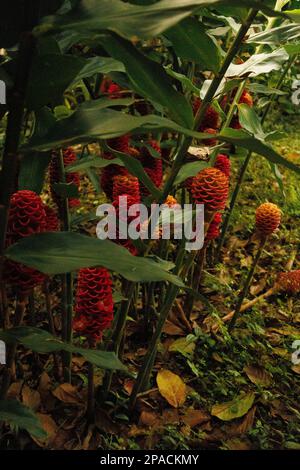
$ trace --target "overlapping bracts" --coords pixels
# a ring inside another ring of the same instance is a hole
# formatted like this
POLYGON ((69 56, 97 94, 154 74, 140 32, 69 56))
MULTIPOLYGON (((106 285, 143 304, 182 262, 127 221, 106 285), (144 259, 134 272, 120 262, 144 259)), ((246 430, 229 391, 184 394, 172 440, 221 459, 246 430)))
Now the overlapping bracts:
POLYGON ((216 158, 216 160, 214 166, 216 168, 223 172, 228 178, 230 177, 231 169, 231 164, 230 160, 227 155, 222 154, 218 154, 216 158))
POLYGON ((279 273, 277 279, 277 284, 280 290, 290 294, 298 294, 300 291, 300 270, 293 270, 295 271, 285 272, 279 273))
POLYGON ((75 316, 73 322, 74 331, 88 338, 91 342, 95 343, 101 340, 104 331, 109 328, 112 322, 114 306, 113 301, 112 286, 112 282, 110 274, 105 268, 99 267, 93 268, 84 268, 79 271, 76 295, 75 316))
POLYGON ((281 212, 277 205, 270 203, 265 203, 260 205, 256 211, 256 227, 260 234, 264 236, 268 236, 275 232, 278 228, 280 224, 281 220, 281 212))
POLYGON ((225 209, 229 191, 229 182, 227 177, 219 169, 209 167, 199 172, 193 179, 191 186, 191 192, 194 202, 198 204, 205 204, 205 210, 209 212, 221 211, 225 209))
POLYGON ((220 235, 220 225, 222 221, 222 214, 218 212, 219 213, 216 213, 212 221, 209 226, 205 239, 206 243, 207 242, 217 239, 220 235))
MULTIPOLYGON (((35 192, 28 190, 21 190, 14 193, 11 197, 7 231, 6 244, 7 247, 15 243, 21 239, 32 235, 46 231, 46 213, 41 199, 35 192)), ((11 261, 5 261, 4 277, 7 283, 13 285, 21 295, 26 295, 36 286, 43 283, 46 276, 38 271, 22 264, 11 261)))
POLYGON ((44 204, 43 206, 45 211, 46 217, 46 231, 53 232, 59 231, 60 225, 59 219, 56 211, 52 208, 44 204))

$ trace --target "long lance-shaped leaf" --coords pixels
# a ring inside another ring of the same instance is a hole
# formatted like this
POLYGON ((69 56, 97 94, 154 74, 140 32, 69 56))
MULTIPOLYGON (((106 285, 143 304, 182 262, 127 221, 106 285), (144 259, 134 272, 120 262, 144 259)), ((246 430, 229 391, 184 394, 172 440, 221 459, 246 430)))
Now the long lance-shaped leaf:
MULTIPOLYGON (((142 117, 133 116, 117 111, 110 109, 97 109, 97 101, 86 103, 80 106, 76 112, 70 117, 54 123, 48 127, 47 132, 44 125, 37 126, 43 129, 42 135, 35 134, 32 138, 28 145, 24 150, 37 150, 44 151, 53 148, 60 147, 82 143, 87 143, 99 139, 108 139, 120 136, 129 133, 147 134, 149 131, 156 132, 168 130, 172 130, 192 137, 199 140, 212 137, 210 134, 200 133, 185 128, 168 119, 154 115, 140 116, 142 117)), ((247 149, 257 153, 263 156, 273 163, 280 164, 300 174, 300 168, 290 161, 286 160, 271 147, 243 130, 226 129, 216 136, 220 141, 230 143, 247 149)))
POLYGON ((296 23, 297 24, 292 24, 288 24, 282 25, 267 31, 265 31, 252 35, 248 38, 247 43, 263 44, 270 45, 276 44, 277 45, 283 46, 285 43, 290 42, 300 37, 300 25, 296 23))
POLYGON ((18 327, 9 329, 4 331, 0 331, 0 339, 8 344, 19 343, 35 352, 45 354, 57 351, 65 351, 79 354, 92 363, 104 369, 119 370, 126 370, 126 368, 113 352, 109 352, 98 350, 86 349, 78 347, 62 341, 48 332, 38 328, 24 326, 26 327, 18 327))
MULTIPOLYGON (((63 30, 69 29, 81 32, 85 31, 90 32, 98 32, 102 30, 110 30, 130 40, 135 37, 148 38, 158 35, 175 25, 183 19, 194 13, 200 8, 206 7, 229 6, 236 6, 237 0, 163 0, 151 5, 145 6, 134 5, 117 0, 82 0, 78 4, 72 11, 64 15, 58 15, 46 18, 44 22, 39 29, 42 32, 55 28, 63 30)), ((259 10, 261 9, 271 16, 277 14, 273 10, 264 5, 263 2, 254 0, 239 0, 239 6, 251 7, 259 10)))
POLYGON ((166 265, 162 260, 158 259, 144 258, 131 255, 128 250, 109 240, 102 240, 75 233, 66 232, 54 233, 49 232, 35 235, 25 238, 8 248, 5 253, 6 257, 12 260, 32 267, 46 274, 57 274, 70 272, 84 267, 101 266, 120 274, 126 279, 137 282, 167 281, 183 287, 182 281, 176 276, 167 271, 166 265))
POLYGON ((169 115, 178 123, 186 127, 191 128, 193 123, 193 114, 191 106, 183 95, 176 91, 169 76, 161 65, 154 61, 149 59, 136 48, 128 41, 114 34, 107 37, 100 42, 110 55, 116 59, 124 63, 127 74, 131 82, 133 87, 138 93, 159 104, 169 111, 169 115))
POLYGON ((24 405, 17 400, 0 400, 0 421, 7 423, 11 426, 26 430, 28 432, 34 437, 38 439, 45 439, 47 436, 47 434, 42 427, 40 420, 38 418, 30 408, 24 405))

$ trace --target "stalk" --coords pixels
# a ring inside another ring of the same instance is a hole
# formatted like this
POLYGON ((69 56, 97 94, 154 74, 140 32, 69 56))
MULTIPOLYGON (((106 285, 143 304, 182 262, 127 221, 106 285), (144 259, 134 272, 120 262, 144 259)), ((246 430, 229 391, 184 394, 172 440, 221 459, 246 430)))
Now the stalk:
POLYGON ((229 325, 229 331, 233 329, 240 314, 242 305, 247 294, 250 286, 257 266, 265 245, 266 243, 267 237, 262 237, 260 241, 260 244, 255 258, 251 268, 249 272, 245 283, 242 291, 240 294, 238 302, 229 325))
MULTIPOLYGON (((73 310, 73 278, 72 273, 67 273, 62 275, 63 306, 64 321, 63 322, 63 334, 62 336, 64 341, 70 343, 72 342, 72 332, 73 310)), ((62 223, 63 221, 63 227, 66 232, 71 230, 69 206, 67 198, 61 198, 60 212, 62 223)), ((71 382, 71 369, 72 353, 67 351, 63 351, 62 356, 64 380, 69 383, 71 382)), ((63 151, 61 150, 58 157, 60 180, 64 184, 66 181, 63 153, 63 151)))
MULTIPOLYGON (((278 286, 274 285, 276 286, 274 286, 264 293, 257 297, 256 297, 250 301, 243 303, 240 309, 240 313, 241 313, 247 310, 253 306, 260 301, 269 297, 275 294, 278 290, 278 286)), ((235 312, 233 309, 233 311, 229 313, 225 316, 222 319, 223 322, 227 322, 232 319, 233 316, 235 312)))
MULTIPOLYGON (((197 130, 204 119, 206 110, 213 99, 217 90, 225 75, 227 70, 237 53, 243 40, 249 29, 258 11, 251 9, 247 18, 240 28, 238 33, 229 50, 227 53, 220 70, 218 74, 214 77, 198 111, 195 117, 193 129, 197 130)), ((182 141, 175 159, 171 173, 164 187, 161 202, 165 200, 172 188, 177 175, 184 161, 188 149, 191 143, 192 139, 191 137, 183 137, 182 141)))
MULTIPOLYGON (((0 399, 3 400, 5 399, 14 373, 15 361, 17 350, 17 341, 8 346, 7 355, 7 362, 5 367, 3 376, 2 381, 0 393, 0 399)), ((28 301, 28 296, 18 296, 16 306, 14 318, 14 327, 18 327, 22 324, 28 301)))
MULTIPOLYGON (((166 320, 168 316, 173 303, 178 295, 179 289, 177 286, 170 285, 167 292, 165 302, 161 310, 158 320, 157 326, 149 345, 144 361, 139 373, 132 392, 129 405, 132 410, 135 407, 137 396, 142 386, 147 382, 150 375, 153 362, 153 354, 155 358, 158 343, 166 320)), ((244 38, 254 19, 257 14, 257 10, 250 10, 247 19, 242 25, 225 58, 219 73, 213 80, 199 109, 194 121, 194 129, 197 129, 204 119, 206 110, 213 98, 227 70, 237 53, 244 38)), ((183 137, 181 146, 176 157, 171 174, 167 181, 163 191, 162 201, 164 201, 171 189, 183 162, 192 139, 183 137)), ((195 259, 197 252, 190 254, 183 269, 182 267, 184 260, 184 248, 183 244, 177 258, 176 267, 176 275, 182 270, 182 279, 184 279, 189 271, 195 259)))
MULTIPOLYGON (((227 231, 239 193, 242 184, 252 155, 252 151, 249 151, 244 161, 239 173, 235 188, 232 195, 229 208, 227 212, 223 223, 222 230, 216 253, 216 261, 220 258, 221 251, 223 247, 227 231)), ((246 84, 247 80, 244 80, 240 85, 237 92, 226 119, 226 121, 222 129, 227 128, 230 124, 235 110, 246 84)), ((275 87, 280 90, 283 84, 285 78, 288 72, 295 60, 295 58, 291 58, 284 69, 275 87)), ((268 114, 274 102, 274 96, 272 96, 262 116, 261 123, 263 125, 268 114)), ((276 18, 269 18, 266 26, 265 31, 272 29, 276 21, 276 18)), ((282 7, 282 2, 279 0, 276 3, 274 10, 276 11, 280 11, 282 7)), ((255 49, 255 54, 258 54, 262 52, 264 45, 260 45, 255 49)))
MULTIPOLYGON (((94 365, 90 362, 88 362, 88 390, 87 411, 87 416, 88 424, 93 424, 95 421, 95 394, 94 373, 94 365)), ((94 344, 91 343, 93 342, 89 342, 89 347, 90 349, 94 347, 94 344)))
MULTIPOLYGON (((30 33, 24 33, 21 38, 19 48, 14 87, 8 102, 9 110, 3 155, 1 175, 0 206, 0 278, 1 290, 4 290, 3 272, 4 258, 5 242, 9 208, 11 196, 15 188, 15 183, 17 179, 18 167, 18 151, 22 129, 22 125, 24 112, 26 91, 35 48, 36 40, 34 36, 30 33)), ((2 323, 7 323, 3 317, 2 323)), ((6 314, 4 309, 2 315, 6 314)))

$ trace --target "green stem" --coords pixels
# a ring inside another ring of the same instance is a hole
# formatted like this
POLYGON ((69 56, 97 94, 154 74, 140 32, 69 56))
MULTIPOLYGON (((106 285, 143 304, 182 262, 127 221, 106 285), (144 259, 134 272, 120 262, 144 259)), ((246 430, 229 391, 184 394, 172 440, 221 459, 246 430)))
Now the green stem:
MULTIPOLYGON (((232 194, 229 208, 227 212, 223 223, 221 235, 219 240, 217 249, 216 254, 216 259, 217 261, 220 257, 221 252, 224 245, 226 235, 235 205, 249 164, 253 152, 249 151, 244 161, 240 170, 234 190, 232 194)), ((297 58, 291 58, 288 62, 281 75, 275 87, 280 90, 284 82, 286 76, 291 67, 296 59, 297 58)), ((264 124, 267 116, 274 103, 274 97, 272 97, 262 116, 261 124, 264 124)))
MULTIPOLYGON (((1 400, 5 399, 10 385, 13 374, 15 359, 17 351, 17 342, 14 342, 8 346, 7 357, 7 363, 6 363, 2 379, 0 394, 0 398, 1 400)), ((21 326, 24 316, 26 310, 26 306, 28 302, 28 296, 22 297, 24 296, 17 298, 16 308, 14 318, 14 327, 21 326)))
MULTIPOLYGON (((206 111, 213 99, 229 67, 237 53, 244 38, 257 14, 257 10, 250 10, 247 18, 240 28, 238 33, 229 50, 227 53, 219 72, 212 81, 207 92, 195 117, 193 129, 197 130, 204 119, 206 111)), ((182 141, 175 159, 171 173, 164 187, 161 202, 165 200, 172 188, 178 173, 185 159, 187 151, 193 138, 183 136, 182 141)))
MULTIPOLYGON (((19 48, 14 86, 9 99, 8 105, 9 109, 6 132, 2 163, 0 191, 0 279, 1 289, 4 288, 3 271, 5 243, 9 208, 11 196, 15 188, 17 178, 19 157, 18 152, 21 134, 25 103, 26 91, 36 43, 35 37, 30 33, 24 33, 21 38, 19 48)), ((1 322, 5 323, 4 318, 1 322)), ((5 311, 1 313, 4 315, 5 311)))
POLYGON ((250 286, 257 266, 265 245, 266 243, 266 237, 261 238, 261 239, 259 247, 255 258, 251 268, 249 272, 245 283, 242 291, 240 294, 238 302, 228 329, 232 330, 240 314, 241 308, 243 304, 245 298, 248 292, 250 286))
MULTIPOLYGON (((62 275, 63 306, 64 317, 63 326, 63 340, 66 342, 71 343, 73 334, 72 330, 73 314, 73 277, 72 273, 67 273, 62 275)), ((70 231, 71 228, 69 206, 67 198, 61 198, 60 203, 61 220, 62 220, 64 231, 70 231)), ((62 354, 63 368, 64 380, 69 383, 71 382, 71 371, 72 353, 65 351, 62 354)), ((59 153, 57 162, 59 171, 60 179, 62 183, 66 183, 66 176, 65 171, 63 151, 61 150, 59 153)))

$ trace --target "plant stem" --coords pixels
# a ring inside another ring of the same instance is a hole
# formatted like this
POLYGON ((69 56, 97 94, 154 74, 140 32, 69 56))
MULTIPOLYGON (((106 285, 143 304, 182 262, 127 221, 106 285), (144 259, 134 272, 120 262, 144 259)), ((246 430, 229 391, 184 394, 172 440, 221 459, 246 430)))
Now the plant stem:
MULTIPOLYGON (((90 362, 88 362, 88 390, 87 411, 87 416, 88 424, 93 424, 95 421, 95 394, 94 373, 94 365, 90 362)), ((95 346, 92 341, 89 341, 89 348, 91 349, 95 347, 95 346)))
MULTIPOLYGON (((7 357, 7 362, 5 367, 3 376, 2 381, 0 393, 0 399, 3 400, 5 399, 10 385, 13 374, 16 354, 17 350, 17 341, 8 346, 7 357)), ((28 296, 19 296, 17 300, 14 318, 14 327, 18 327, 22 324, 28 301, 28 296)))
MULTIPOLYGON (((218 74, 214 78, 211 83, 207 92, 195 117, 193 129, 197 130, 205 117, 206 110, 213 99, 222 81, 225 76, 226 72, 237 53, 245 36, 247 33, 254 19, 257 14, 257 10, 251 9, 246 20, 241 26, 235 39, 226 55, 220 70, 218 74)), ((179 171, 184 161, 188 149, 193 138, 183 136, 182 141, 175 159, 172 170, 163 190, 163 194, 160 202, 164 201, 170 192, 179 171)))
MULTIPOLYGON (((63 304, 64 319, 63 324, 63 340, 68 343, 72 343, 72 332, 73 310, 73 277, 72 273, 67 273, 62 276, 63 304)), ((70 216, 68 200, 67 198, 61 198, 60 205, 60 213, 63 224, 63 229, 66 231, 70 231, 71 226, 70 221, 70 216)), ((71 383, 71 371, 72 353, 67 351, 63 351, 62 355, 64 376, 64 381, 71 383)), ((59 153, 57 162, 59 171, 60 179, 62 183, 66 182, 64 159, 64 157, 62 149, 59 153)))
POLYGON ((247 294, 253 278, 257 265, 263 251, 267 239, 268 238, 265 237, 261 238, 259 247, 255 258, 251 268, 249 272, 245 283, 242 291, 240 294, 239 299, 230 323, 229 326, 229 331, 231 331, 235 325, 241 311, 241 308, 244 301, 245 297, 247 294))
POLYGON ((34 36, 30 33, 25 33, 21 36, 17 61, 17 66, 14 85, 8 104, 9 112, 8 116, 5 140, 2 163, 0 191, 0 279, 1 289, 4 289, 3 276, 5 242, 9 208, 11 196, 15 188, 17 177, 19 156, 18 151, 22 129, 22 124, 24 111, 26 91, 35 48, 36 40, 34 36))
MULTIPOLYGON (((232 195, 229 208, 227 212, 223 223, 221 235, 218 244, 216 252, 216 260, 219 260, 220 256, 225 240, 225 238, 232 215, 239 193, 242 184, 252 155, 252 151, 249 151, 244 161, 239 173, 235 188, 232 195)), ((246 84, 246 79, 240 85, 237 93, 229 111, 226 121, 223 127, 224 128, 229 126, 236 106, 237 105, 246 84)), ((276 85, 276 89, 281 89, 285 78, 289 70, 296 59, 297 56, 290 59, 283 71, 276 85)), ((273 95, 265 109, 261 119, 261 124, 263 125, 268 114, 274 102, 274 95, 273 95)), ((265 31, 269 30, 275 25, 276 18, 269 18, 265 31)), ((255 54, 261 53, 263 49, 263 45, 261 45, 256 48, 255 54)), ((279 10, 278 3, 277 1, 275 8, 275 10, 279 10)))

